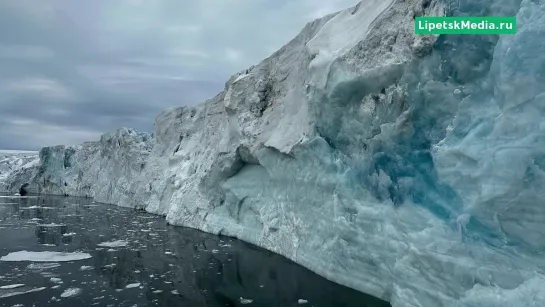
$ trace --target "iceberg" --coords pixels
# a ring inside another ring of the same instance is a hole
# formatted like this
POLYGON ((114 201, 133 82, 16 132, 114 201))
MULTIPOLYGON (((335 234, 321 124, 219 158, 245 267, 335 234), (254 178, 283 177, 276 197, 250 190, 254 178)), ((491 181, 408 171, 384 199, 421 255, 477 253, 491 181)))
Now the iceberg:
POLYGON ((42 148, 37 165, 10 174, 2 181, 9 190, 90 197, 99 202, 139 208, 165 217, 169 223, 238 238, 280 254, 329 279, 386 300, 396 307, 423 306, 545 306, 545 224, 544 187, 545 183, 545 59, 542 45, 545 40, 545 0, 461 1, 418 0, 364 1, 355 6, 308 23, 299 35, 262 62, 228 79, 223 92, 195 107, 179 107, 163 111, 157 116, 153 135, 125 128, 103 135, 100 140, 75 146, 58 146, 42 148), (516 35, 414 35, 414 17, 419 16, 517 16, 516 35))

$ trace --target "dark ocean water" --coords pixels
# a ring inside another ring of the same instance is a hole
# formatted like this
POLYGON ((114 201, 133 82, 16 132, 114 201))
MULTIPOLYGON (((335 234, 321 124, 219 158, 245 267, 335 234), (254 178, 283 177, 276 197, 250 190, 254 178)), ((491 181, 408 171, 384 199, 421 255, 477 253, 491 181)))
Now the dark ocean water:
POLYGON ((47 251, 91 254, 90 259, 62 262, 0 261, 0 302, 0 306, 67 306, 284 306, 352 306, 365 307, 391 306, 388 303, 331 282, 280 256, 233 238, 217 236, 186 228, 167 226, 163 218, 130 209, 95 203, 88 199, 51 196, 37 196, 30 198, 0 198, 0 257, 25 250, 31 252, 47 251), (100 243, 124 240, 127 246, 111 247, 99 247, 100 243), (1 286, 21 285, 11 289, 1 289, 1 286))

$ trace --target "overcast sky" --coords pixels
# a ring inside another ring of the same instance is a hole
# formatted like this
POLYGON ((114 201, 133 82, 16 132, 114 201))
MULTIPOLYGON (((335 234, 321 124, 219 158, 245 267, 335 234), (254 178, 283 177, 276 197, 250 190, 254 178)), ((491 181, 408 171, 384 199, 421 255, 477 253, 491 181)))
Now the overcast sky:
POLYGON ((26 0, 0 0, 0 149, 38 149, 43 146, 62 144, 74 144, 97 139, 103 133, 123 126, 151 132, 154 118, 160 110, 174 106, 195 104, 216 95, 220 91, 229 76, 258 62, 279 48, 299 32, 306 22, 329 13, 354 5, 358 0, 118 0, 52 0, 48 1, 26 0))

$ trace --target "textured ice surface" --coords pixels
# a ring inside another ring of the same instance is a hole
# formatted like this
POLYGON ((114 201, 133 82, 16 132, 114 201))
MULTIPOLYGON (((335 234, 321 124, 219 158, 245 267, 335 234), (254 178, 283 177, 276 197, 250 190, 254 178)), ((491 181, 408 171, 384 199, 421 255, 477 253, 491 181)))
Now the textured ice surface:
POLYGON ((28 151, 1 150, 0 151, 0 191, 5 191, 9 189, 2 185, 1 181, 11 175, 15 172, 32 168, 35 168, 39 163, 38 152, 28 151))
POLYGON ((40 165, 12 173, 4 182, 15 193, 24 185, 29 191, 94 197, 97 201, 140 208, 165 216, 170 223, 237 237, 283 255, 332 280, 385 299, 397 306, 545 306, 542 290, 545 286, 545 191, 545 52, 545 4, 543 0, 461 1, 415 0, 369 1, 309 23, 297 37, 267 59, 228 80, 224 92, 198 106, 169 109, 158 115, 153 136, 125 128, 105 135, 98 141, 76 146, 60 146, 41 149, 40 165), (518 34, 502 36, 480 35, 414 36, 414 16, 445 15, 502 16, 517 15, 518 34))
POLYGON ((91 255, 87 253, 78 253, 52 252, 46 251, 38 252, 21 251, 17 252, 12 252, 5 256, 0 257, 0 261, 13 262, 22 261, 45 262, 64 262, 69 261, 82 260, 91 258, 91 255))

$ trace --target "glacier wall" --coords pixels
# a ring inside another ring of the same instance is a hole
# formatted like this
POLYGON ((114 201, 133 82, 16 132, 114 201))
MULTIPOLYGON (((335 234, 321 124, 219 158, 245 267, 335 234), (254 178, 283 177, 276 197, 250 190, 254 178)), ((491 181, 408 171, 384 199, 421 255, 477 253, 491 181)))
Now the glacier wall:
POLYGON ((167 222, 240 238, 283 255, 332 280, 390 301, 393 306, 545 306, 545 212, 543 188, 545 177, 544 117, 545 35, 545 0, 470 1, 408 0, 364 0, 356 6, 309 23, 297 37, 267 59, 228 80, 224 92, 196 107, 180 107, 160 113, 152 136, 124 128, 83 145, 48 147, 40 151, 40 166, 11 175, 4 184, 17 191, 24 183, 27 191, 93 197, 97 201, 138 208, 166 216, 167 222), (518 34, 510 36, 414 36, 413 17, 423 15, 516 15, 518 20, 518 34))

